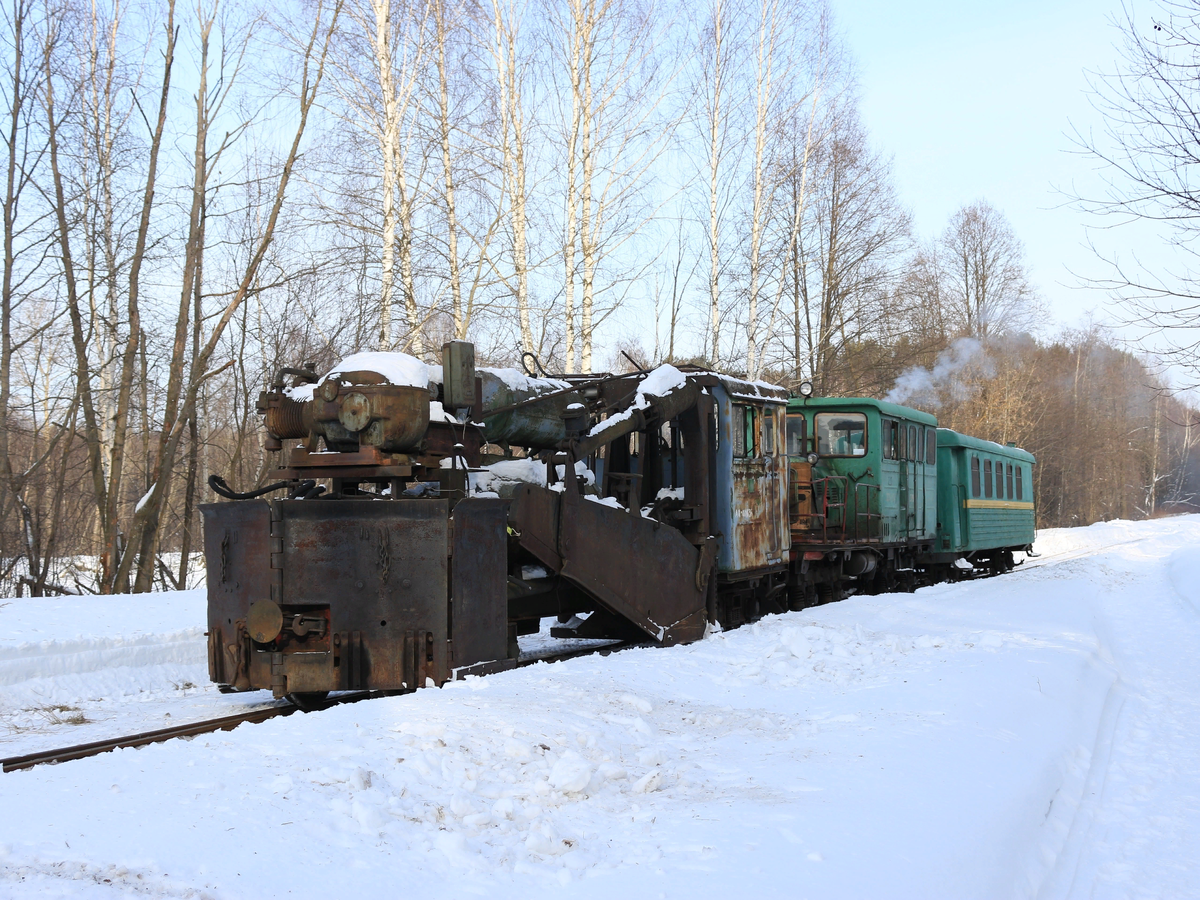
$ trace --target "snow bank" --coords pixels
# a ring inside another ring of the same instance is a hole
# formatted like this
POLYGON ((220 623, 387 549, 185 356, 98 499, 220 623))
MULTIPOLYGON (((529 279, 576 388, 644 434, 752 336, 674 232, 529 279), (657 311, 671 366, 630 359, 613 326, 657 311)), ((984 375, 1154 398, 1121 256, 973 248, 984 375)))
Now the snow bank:
POLYGON ((351 878, 357 894, 383 897, 401 883, 412 898, 481 895, 500 898, 648 896, 975 897, 1199 896, 1200 872, 1191 862, 1200 834, 1200 617, 1192 603, 1200 561, 1200 516, 1042 535, 1049 553, 1009 576, 845 602, 776 617, 684 647, 634 650, 527 668, 449 686, 2 777, 8 816, 0 818, 0 895, 31 898, 48 891, 193 896, 339 895, 351 878), (302 867, 268 865, 301 854, 302 867))
POLYGON ((0 714, 38 703, 66 704, 97 697, 111 697, 144 691, 149 685, 206 679, 205 592, 201 590, 123 596, 98 596, 59 598, 26 598, 0 601, 0 714))

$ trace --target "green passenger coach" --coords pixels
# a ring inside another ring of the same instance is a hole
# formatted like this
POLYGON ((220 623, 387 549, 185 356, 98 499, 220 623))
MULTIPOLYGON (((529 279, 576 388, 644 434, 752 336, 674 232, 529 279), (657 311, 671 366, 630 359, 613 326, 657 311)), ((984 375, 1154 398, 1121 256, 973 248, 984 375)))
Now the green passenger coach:
POLYGON ((964 435, 944 427, 937 430, 938 482, 938 530, 936 542, 937 561, 963 558, 999 571, 1013 568, 1013 551, 1030 551, 1035 535, 1035 516, 1032 475, 1035 456, 1021 449, 964 435))

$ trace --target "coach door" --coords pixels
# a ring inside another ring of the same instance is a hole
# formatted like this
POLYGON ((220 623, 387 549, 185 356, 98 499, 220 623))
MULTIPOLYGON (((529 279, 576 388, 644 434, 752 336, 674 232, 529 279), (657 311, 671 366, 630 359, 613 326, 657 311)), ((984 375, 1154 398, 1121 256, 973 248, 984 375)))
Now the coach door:
POLYGON ((896 426, 899 439, 898 444, 898 467, 899 471, 898 490, 898 537, 902 539, 907 537, 909 528, 911 495, 911 482, 909 438, 909 429, 906 422, 900 421, 896 426))

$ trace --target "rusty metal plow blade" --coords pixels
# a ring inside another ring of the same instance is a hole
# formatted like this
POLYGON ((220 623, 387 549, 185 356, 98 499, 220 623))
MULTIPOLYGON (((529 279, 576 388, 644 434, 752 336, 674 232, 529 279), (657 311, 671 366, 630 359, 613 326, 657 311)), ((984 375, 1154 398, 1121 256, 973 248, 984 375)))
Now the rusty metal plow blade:
POLYGON ((534 485, 523 486, 512 514, 524 545, 609 611, 632 622, 655 641, 666 646, 702 638, 706 621, 706 590, 697 573, 703 554, 676 530, 654 520, 584 499, 572 483, 560 494, 534 485))

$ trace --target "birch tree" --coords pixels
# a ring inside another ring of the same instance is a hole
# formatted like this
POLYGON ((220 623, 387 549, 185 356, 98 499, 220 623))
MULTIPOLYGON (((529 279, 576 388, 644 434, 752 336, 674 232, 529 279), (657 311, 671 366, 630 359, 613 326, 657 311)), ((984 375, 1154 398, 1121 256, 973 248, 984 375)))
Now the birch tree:
MULTIPOLYGON (((347 28, 339 37, 333 61, 335 72, 332 88, 339 102, 334 112, 346 124, 364 134, 374 146, 373 171, 365 175, 368 182, 374 183, 381 220, 378 227, 378 329, 374 345, 381 350, 402 349, 423 357, 425 350, 422 332, 427 316, 422 313, 417 297, 415 254, 418 246, 416 215, 425 166, 418 155, 416 173, 410 170, 411 153, 417 143, 420 110, 419 81, 428 59, 428 5, 411 5, 401 0, 356 0, 347 7, 347 28), (406 326, 406 336, 398 341, 393 321, 393 308, 398 287, 406 326)), ((344 172, 345 157, 332 163, 344 172)))
POLYGON ((745 15, 741 0, 711 0, 700 36, 699 64, 700 84, 697 93, 701 96, 703 137, 706 154, 708 289, 708 339, 711 343, 711 360, 719 366, 721 358, 721 295, 723 272, 723 228, 725 213, 730 201, 728 169, 742 143, 732 131, 737 106, 739 35, 737 25, 745 15))
MULTIPOLYGON (((135 510, 131 526, 131 545, 136 537, 140 550, 135 590, 150 590, 154 576, 162 522, 160 514, 170 496, 174 471, 173 462, 195 411, 202 387, 214 374, 209 366, 235 313, 256 288, 262 264, 272 244, 311 113, 324 77, 328 53, 342 4, 337 1, 329 8, 317 7, 312 27, 304 43, 295 48, 299 68, 295 90, 295 129, 285 154, 272 169, 272 179, 264 193, 261 226, 248 246, 245 260, 232 286, 218 294, 221 299, 215 308, 206 312, 207 334, 189 361, 183 352, 173 353, 166 400, 168 412, 158 433, 151 488, 135 510)), ((197 91, 198 124, 207 126, 196 134, 197 156, 208 157, 207 143, 211 136, 211 123, 203 112, 209 101, 208 94, 197 91)), ((186 323, 193 285, 185 279, 185 290, 181 295, 178 317, 186 323)), ((119 578, 132 568, 132 556, 123 560, 119 578)), ((218 145, 218 155, 228 147, 229 134, 218 145)), ((197 168, 197 177, 205 178, 212 168, 197 168)), ((203 215, 196 239, 203 240, 203 215)), ((176 331, 177 347, 180 333, 186 333, 186 328, 176 331)), ((202 244, 195 251, 203 259, 202 244)), ((226 81, 220 89, 229 89, 226 81)))
POLYGON ((571 104, 562 129, 564 160, 564 236, 562 248, 566 370, 575 371, 575 341, 579 343, 579 365, 586 371, 592 368, 595 326, 607 311, 597 307, 597 297, 608 285, 597 286, 603 264, 651 219, 656 204, 639 196, 649 172, 659 160, 679 122, 679 113, 667 99, 676 87, 682 60, 671 56, 672 20, 653 6, 636 6, 623 0, 568 0, 566 11, 553 19, 558 51, 558 75, 571 104), (576 336, 576 286, 579 292, 579 324, 576 336))
POLYGON ((535 353, 540 349, 534 342, 530 312, 530 266, 528 232, 530 198, 527 148, 531 124, 526 104, 529 58, 521 51, 525 3, 491 0, 492 35, 492 67, 497 87, 498 139, 501 169, 501 198, 497 209, 506 210, 510 240, 511 278, 503 277, 508 291, 516 300, 520 345, 523 353, 535 353))

